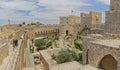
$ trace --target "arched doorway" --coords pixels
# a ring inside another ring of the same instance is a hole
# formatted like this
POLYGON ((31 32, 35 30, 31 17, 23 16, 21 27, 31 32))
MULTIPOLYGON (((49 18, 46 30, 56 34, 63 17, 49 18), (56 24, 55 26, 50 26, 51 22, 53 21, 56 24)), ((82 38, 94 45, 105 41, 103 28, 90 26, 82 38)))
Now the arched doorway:
POLYGON ((114 57, 110 55, 105 55, 107 56, 103 57, 102 61, 101 59, 99 66, 97 67, 104 70, 117 70, 117 62, 114 58, 114 57))

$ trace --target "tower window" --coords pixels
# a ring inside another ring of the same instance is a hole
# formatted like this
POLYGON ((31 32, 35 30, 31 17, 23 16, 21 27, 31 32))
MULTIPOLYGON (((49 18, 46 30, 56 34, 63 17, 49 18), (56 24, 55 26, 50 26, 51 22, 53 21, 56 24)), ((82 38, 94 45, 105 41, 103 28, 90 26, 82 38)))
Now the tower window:
POLYGON ((69 33, 67 29, 66 31, 66 35, 70 34, 69 33))

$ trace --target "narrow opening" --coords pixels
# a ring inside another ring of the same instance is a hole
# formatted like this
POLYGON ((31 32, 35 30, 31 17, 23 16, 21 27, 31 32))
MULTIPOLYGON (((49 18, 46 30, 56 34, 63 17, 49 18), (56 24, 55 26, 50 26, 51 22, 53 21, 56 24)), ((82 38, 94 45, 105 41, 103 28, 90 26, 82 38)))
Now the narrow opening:
POLYGON ((66 35, 70 34, 69 33, 67 29, 66 31, 66 35))
POLYGON ((89 64, 88 58, 89 54, 89 50, 87 50, 86 57, 86 64, 89 64))

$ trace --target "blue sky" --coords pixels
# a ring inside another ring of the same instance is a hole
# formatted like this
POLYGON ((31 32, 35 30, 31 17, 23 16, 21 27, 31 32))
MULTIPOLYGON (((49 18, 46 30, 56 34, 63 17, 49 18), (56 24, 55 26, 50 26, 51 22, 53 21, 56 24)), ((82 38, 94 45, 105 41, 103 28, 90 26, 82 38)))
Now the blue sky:
POLYGON ((76 11, 72 14, 80 16, 80 13, 83 12, 95 11, 102 12, 103 14, 103 21, 105 21, 104 16, 105 18, 105 11, 108 11, 109 10, 110 0, 0 0, 0 24, 6 24, 8 23, 8 19, 10 19, 11 23, 18 24, 23 22, 24 20, 27 23, 34 22, 38 21, 43 23, 46 24, 55 24, 59 23, 59 16, 66 16, 71 15, 71 10, 76 11))

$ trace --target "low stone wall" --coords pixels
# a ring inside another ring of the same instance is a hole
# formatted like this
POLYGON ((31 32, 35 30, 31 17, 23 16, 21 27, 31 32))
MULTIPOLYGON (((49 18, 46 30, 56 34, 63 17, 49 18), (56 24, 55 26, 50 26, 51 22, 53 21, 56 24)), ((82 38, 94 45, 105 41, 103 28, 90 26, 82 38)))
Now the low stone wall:
POLYGON ((61 64, 57 64, 55 60, 52 59, 51 55, 53 54, 57 55, 55 54, 59 54, 57 53, 59 52, 61 48, 55 48, 57 49, 46 50, 40 51, 40 59, 44 66, 44 68, 47 68, 44 70, 83 70, 82 67, 82 65, 75 61, 63 63, 61 64))
POLYGON ((9 55, 9 48, 7 43, 5 43, 1 45, 0 48, 0 65, 1 65, 3 60, 9 55))
POLYGON ((48 70, 83 70, 82 67, 83 66, 79 63, 75 61, 71 61, 73 62, 68 62, 60 64, 58 64, 53 66, 48 70))
POLYGON ((52 59, 51 55, 54 54, 55 54, 55 55, 59 52, 60 48, 55 48, 57 49, 45 50, 41 51, 40 54, 40 59, 46 69, 47 70, 49 70, 49 66, 50 67, 54 65, 56 65, 56 61, 52 59))
POLYGON ((120 39, 120 35, 118 34, 110 34, 104 33, 106 34, 91 34, 88 36, 86 37, 89 37, 93 39, 105 40, 108 39, 120 39))
MULTIPOLYGON (((44 56, 41 52, 40 57, 40 59, 43 64, 45 68, 45 70, 49 70, 49 65, 44 57, 44 56)), ((44 54, 46 54, 45 52, 44 54)), ((48 56, 49 58, 49 55, 48 56)))
POLYGON ((87 56, 87 52, 90 46, 90 41, 96 41, 96 39, 89 37, 84 36, 83 39, 82 45, 84 46, 82 48, 83 52, 82 57, 83 65, 86 65, 87 61, 86 62, 87 58, 86 60, 87 56))
POLYGON ((120 39, 120 34, 114 34, 106 33, 105 35, 104 33, 104 37, 107 39, 120 39))
POLYGON ((117 62, 118 60, 118 48, 115 48, 106 46, 93 43, 91 43, 90 46, 88 53, 88 63, 94 67, 98 67, 100 63, 104 56, 109 55, 113 56, 117 62))

